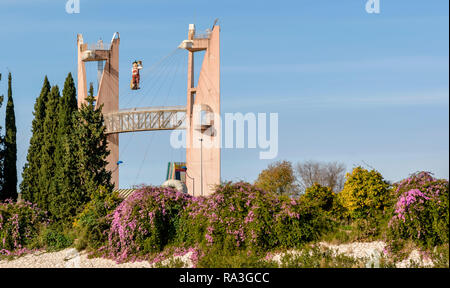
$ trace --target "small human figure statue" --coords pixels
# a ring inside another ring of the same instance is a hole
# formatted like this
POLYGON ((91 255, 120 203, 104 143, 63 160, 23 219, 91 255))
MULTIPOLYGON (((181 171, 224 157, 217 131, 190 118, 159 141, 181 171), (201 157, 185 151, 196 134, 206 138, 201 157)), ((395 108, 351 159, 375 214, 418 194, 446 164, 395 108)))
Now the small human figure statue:
POLYGON ((140 81, 140 75, 139 70, 143 69, 142 62, 143 61, 135 61, 133 62, 132 71, 132 75, 131 88, 132 90, 136 90, 140 89, 139 85, 140 81))

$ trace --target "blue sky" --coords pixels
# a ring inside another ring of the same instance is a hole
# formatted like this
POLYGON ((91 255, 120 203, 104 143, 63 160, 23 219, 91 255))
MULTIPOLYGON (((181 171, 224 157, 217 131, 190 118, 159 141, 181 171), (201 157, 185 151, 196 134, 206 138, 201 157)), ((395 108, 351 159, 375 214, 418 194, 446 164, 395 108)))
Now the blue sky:
MULTIPOLYGON (((365 8, 366 0, 218 1, 81 0, 81 14, 67 14, 65 8, 66 0, 0 0, 0 73, 12 72, 18 131, 18 166, 20 175, 25 161, 30 134, 33 106, 41 88, 44 76, 48 75, 51 82, 61 87, 68 72, 76 73, 76 33, 83 33, 86 42, 94 42, 101 38, 108 42, 116 31, 121 33, 120 60, 120 108, 157 105, 184 105, 186 101, 186 54, 179 50, 153 70, 143 73, 143 89, 138 93, 129 92, 130 62, 142 58, 147 69, 173 51, 187 35, 188 23, 195 23, 199 31, 209 28, 217 17, 221 28, 221 76, 222 112, 279 112, 279 154, 275 160, 259 160, 259 149, 224 149, 222 155, 222 180, 253 180, 271 161, 289 160, 294 163, 305 160, 338 161, 345 163, 348 169, 366 163, 380 171, 388 180, 397 181, 418 170, 427 170, 447 179, 449 175, 449 75, 448 0, 381 0, 381 14, 367 14, 365 8)), ((184 151, 170 149, 168 132, 145 132, 120 135, 122 167, 119 186, 126 187, 139 183, 160 184, 164 179, 168 161, 185 160, 184 151)), ((95 67, 88 67, 88 81, 95 81, 95 67)), ((0 83, 0 94, 6 94, 5 76, 0 83)), ((2 106, 1 115, 3 126, 4 110, 2 106)))

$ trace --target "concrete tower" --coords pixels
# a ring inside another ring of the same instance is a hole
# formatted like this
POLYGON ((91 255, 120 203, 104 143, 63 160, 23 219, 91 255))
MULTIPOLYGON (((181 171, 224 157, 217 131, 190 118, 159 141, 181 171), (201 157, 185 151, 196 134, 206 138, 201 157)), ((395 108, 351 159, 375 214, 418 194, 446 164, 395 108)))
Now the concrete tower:
POLYGON ((186 122, 187 148, 186 152, 187 172, 190 176, 186 180, 189 193, 198 196, 202 195, 206 196, 214 192, 214 186, 220 184, 221 176, 221 147, 220 98, 220 26, 214 26, 212 30, 202 35, 196 35, 194 24, 189 25, 188 39, 182 43, 184 49, 188 50, 188 80, 187 95, 186 122), (205 51, 197 85, 195 88, 194 73, 194 54, 200 51, 205 51))
MULTIPOLYGON (((98 93, 96 97, 96 107, 103 105, 102 113, 105 114, 119 111, 119 50, 120 38, 119 33, 115 33, 110 44, 105 45, 100 41, 94 45, 89 45, 83 42, 83 37, 79 33, 77 38, 78 54, 78 107, 80 108, 83 103, 86 103, 87 91, 86 75, 85 62, 98 61, 105 61, 99 85, 98 93)), ((107 169, 112 172, 112 181, 117 189, 119 186, 119 171, 117 163, 119 159, 119 134, 108 134, 107 138, 108 142, 108 147, 110 154, 107 159, 108 162, 107 169)))

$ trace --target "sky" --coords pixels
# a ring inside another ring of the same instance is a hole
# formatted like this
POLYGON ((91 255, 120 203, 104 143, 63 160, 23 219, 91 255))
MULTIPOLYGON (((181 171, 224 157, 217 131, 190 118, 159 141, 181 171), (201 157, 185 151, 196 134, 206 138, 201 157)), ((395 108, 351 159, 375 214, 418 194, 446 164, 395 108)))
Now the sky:
MULTIPOLYGON (((176 50, 179 43, 187 37, 188 25, 195 22, 198 33, 211 27, 216 17, 221 28, 221 97, 222 113, 278 113, 279 122, 278 155, 275 159, 259 160, 259 149, 222 149, 222 181, 254 181, 261 170, 274 161, 287 160, 295 164, 307 160, 343 162, 349 171, 357 165, 378 169, 388 181, 398 181, 417 171, 430 171, 440 178, 449 177, 449 2, 445 0, 380 0, 380 14, 366 12, 366 0, 225 1, 145 0, 80 0, 80 13, 70 14, 66 12, 66 0, 0 0, 0 72, 4 75, 0 85, 0 94, 7 94, 6 75, 9 70, 13 76, 13 93, 16 109, 19 183, 30 139, 33 107, 46 74, 52 85, 62 86, 69 71, 76 77, 76 34, 82 33, 86 42, 93 43, 100 39, 109 42, 115 32, 120 32, 120 108, 186 104, 187 51, 176 50), (136 58, 143 61, 142 88, 139 92, 130 91, 131 64, 136 58)), ((158 185, 164 181, 168 161, 185 161, 185 151, 171 148, 169 143, 170 131, 162 132, 144 132, 120 135, 120 188, 126 188, 142 183, 158 185)), ((96 82, 96 66, 88 65, 88 81, 96 82)), ((0 111, 0 123, 4 127, 5 104, 0 111)), ((196 64, 201 65, 201 57, 196 57, 196 64)))

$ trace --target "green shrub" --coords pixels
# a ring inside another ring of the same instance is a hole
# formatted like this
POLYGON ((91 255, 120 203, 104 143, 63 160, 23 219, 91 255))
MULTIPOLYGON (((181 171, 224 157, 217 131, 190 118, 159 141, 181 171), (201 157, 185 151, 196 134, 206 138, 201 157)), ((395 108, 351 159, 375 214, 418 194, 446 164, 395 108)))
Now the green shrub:
POLYGON ((336 225, 335 227, 326 233, 321 237, 321 241, 322 241, 334 244, 338 244, 351 242, 353 241, 352 236, 352 230, 351 226, 347 225, 336 225))
POLYGON ((0 204, 0 255, 22 254, 31 246, 34 240, 45 226, 49 224, 47 213, 43 211, 36 206, 28 202, 15 202, 7 201, 0 204))
POLYGON ((387 228, 387 224, 389 219, 383 215, 379 215, 372 217, 368 217, 365 219, 355 219, 348 223, 344 221, 338 222, 333 226, 331 226, 329 231, 321 238, 323 242, 324 241, 334 243, 348 243, 357 241, 361 241, 365 242, 370 241, 378 241, 376 240, 384 241, 387 228))
POLYGON ((58 223, 52 223, 42 228, 37 236, 33 238, 32 242, 30 243, 29 247, 33 249, 44 249, 47 251, 58 251, 70 247, 74 242, 75 236, 74 232, 70 229, 64 228, 58 223))
POLYGON ((389 185, 378 171, 373 170, 369 171, 361 167, 357 167, 353 169, 352 173, 347 173, 344 188, 338 195, 340 202, 347 211, 348 215, 354 219, 371 217, 384 212, 388 210, 391 196, 391 190, 389 189, 389 185))
POLYGON ((116 192, 113 192, 104 187, 100 187, 96 192, 91 195, 91 199, 84 209, 77 217, 73 225, 77 235, 77 240, 76 247, 80 250, 84 249, 95 250, 106 244, 108 240, 107 236, 111 223, 107 216, 114 211, 114 210, 120 203, 122 201, 116 192))
POLYGON ((319 184, 315 183, 315 184, 309 187, 305 190, 305 193, 302 197, 316 205, 324 211, 329 212, 333 209, 334 204, 336 196, 336 195, 331 189, 331 188, 323 186, 319 184))
POLYGON ((381 240, 382 233, 385 222, 381 216, 376 216, 372 217, 369 217, 365 219, 356 219, 352 224, 353 229, 350 238, 351 236, 352 241, 368 241, 381 240))
POLYGON ((276 239, 275 245, 270 248, 280 247, 283 248, 294 248, 302 246, 305 243, 317 240, 322 234, 330 229, 334 224, 323 210, 313 203, 306 201, 303 197, 297 200, 279 197, 280 205, 275 207, 275 212, 273 216, 274 223, 269 223, 269 227, 273 227, 276 239))
POLYGON ((58 251, 69 247, 73 244, 74 238, 70 233, 62 231, 57 228, 52 229, 50 228, 45 228, 43 234, 43 240, 44 246, 47 251, 58 251))
POLYGON ((243 250, 233 251, 218 249, 209 249, 201 259, 200 257, 197 267, 202 268, 273 268, 277 267, 275 263, 265 261, 262 256, 252 252, 243 250))

